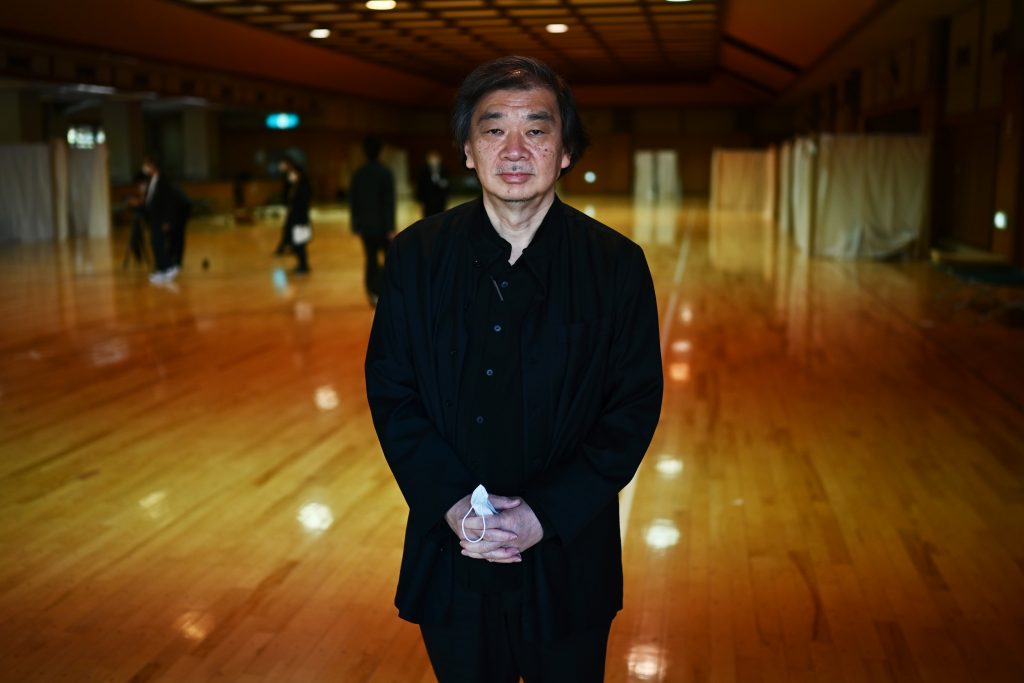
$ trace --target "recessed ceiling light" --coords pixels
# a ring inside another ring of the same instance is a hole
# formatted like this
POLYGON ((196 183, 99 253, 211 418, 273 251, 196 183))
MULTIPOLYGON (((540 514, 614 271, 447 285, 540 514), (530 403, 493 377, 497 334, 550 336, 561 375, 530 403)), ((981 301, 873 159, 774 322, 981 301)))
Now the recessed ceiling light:
POLYGON ((691 0, 666 0, 669 2, 688 2, 691 0))
POLYGON ((330 36, 330 30, 326 28, 314 28, 309 33, 310 37, 316 39, 324 39, 330 36))
POLYGON ((547 32, 555 34, 566 33, 569 29, 568 25, 561 23, 552 23, 545 26, 547 32))
POLYGON ((368 0, 366 3, 366 7, 371 10, 384 11, 393 9, 397 6, 396 0, 368 0))

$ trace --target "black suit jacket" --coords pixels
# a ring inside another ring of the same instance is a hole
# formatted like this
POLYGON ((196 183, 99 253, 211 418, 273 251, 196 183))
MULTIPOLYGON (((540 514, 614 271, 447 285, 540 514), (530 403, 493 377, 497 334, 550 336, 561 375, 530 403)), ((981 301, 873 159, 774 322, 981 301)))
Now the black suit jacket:
POLYGON ((446 208, 449 192, 449 181, 446 169, 441 165, 438 170, 438 182, 434 181, 430 165, 425 165, 419 174, 416 193, 417 199, 423 206, 423 213, 424 217, 443 212, 446 208))
POLYGON ((297 225, 311 225, 309 212, 311 200, 311 186, 306 174, 300 174, 299 179, 294 185, 290 184, 286 194, 286 201, 287 211, 285 227, 289 229, 297 225))
POLYGON ((366 236, 379 236, 395 231, 395 194, 393 173, 389 169, 378 161, 370 161, 358 169, 354 175, 349 189, 351 216, 351 226, 354 232, 366 236))
MULTIPOLYGON (((544 264, 547 285, 524 320, 521 344, 528 479, 521 495, 547 524, 545 540, 524 553, 524 626, 527 637, 548 641, 572 630, 610 620, 622 606, 622 574, 617 495, 634 474, 650 442, 659 417, 663 385, 657 308, 651 276, 642 250, 631 241, 557 200, 550 210, 558 213, 556 240, 544 264)), ((454 554, 459 551, 458 540, 444 521, 445 512, 479 483, 453 449, 461 368, 467 345, 467 318, 479 271, 474 265, 466 233, 483 210, 480 199, 416 223, 395 238, 386 263, 386 282, 377 307, 366 359, 366 384, 372 418, 386 458, 410 508, 396 600, 401 617, 417 623, 444 623, 452 595, 454 554)))
POLYGON ((144 213, 149 224, 156 229, 160 229, 164 224, 169 225, 172 229, 182 226, 187 222, 190 212, 190 203, 180 188, 164 175, 162 174, 156 177, 156 185, 153 189, 152 194, 144 204, 144 213))

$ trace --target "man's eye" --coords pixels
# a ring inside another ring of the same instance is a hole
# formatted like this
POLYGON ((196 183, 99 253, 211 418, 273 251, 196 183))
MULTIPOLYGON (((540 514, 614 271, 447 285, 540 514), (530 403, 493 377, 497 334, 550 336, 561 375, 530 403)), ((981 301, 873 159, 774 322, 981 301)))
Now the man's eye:
POLYGON ((493 128, 495 129, 490 129, 485 132, 490 135, 498 135, 502 133, 502 129, 493 128))

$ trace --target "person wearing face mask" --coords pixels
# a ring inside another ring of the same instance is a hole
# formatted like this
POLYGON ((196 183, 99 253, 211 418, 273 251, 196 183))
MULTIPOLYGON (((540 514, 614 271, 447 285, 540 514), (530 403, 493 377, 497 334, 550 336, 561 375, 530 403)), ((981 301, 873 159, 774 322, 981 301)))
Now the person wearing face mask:
POLYGON ((422 169, 418 178, 416 195, 417 201, 421 204, 424 218, 442 212, 446 209, 449 192, 449 183, 448 174, 442 163, 441 155, 437 152, 432 150, 427 155, 425 165, 422 169))
POLYGON ((310 206, 311 198, 311 186, 303 168, 292 159, 286 157, 281 160, 279 167, 286 177, 288 184, 286 199, 287 212, 283 229, 283 233, 287 235, 293 251, 297 259, 297 264, 292 273, 301 275, 309 273, 307 246, 311 236, 310 206))
POLYGON ((389 251, 365 361, 367 397, 380 445, 409 509, 395 603, 400 617, 418 624, 434 671, 441 683, 525 681, 602 682, 606 647, 612 620, 622 606, 623 584, 617 495, 636 473, 659 420, 663 384, 657 306, 650 271, 641 247, 558 199, 555 182, 578 161, 588 143, 569 87, 548 66, 533 58, 507 57, 477 67, 459 87, 451 127, 468 169, 476 171, 483 192, 480 198, 422 220, 397 235, 389 251))
POLYGON ((158 158, 148 153, 143 160, 142 171, 148 179, 142 205, 142 211, 150 228, 151 244, 154 260, 154 270, 149 277, 152 284, 165 284, 173 281, 178 275, 183 261, 186 227, 190 212, 190 203, 182 191, 161 172, 161 165, 158 158))

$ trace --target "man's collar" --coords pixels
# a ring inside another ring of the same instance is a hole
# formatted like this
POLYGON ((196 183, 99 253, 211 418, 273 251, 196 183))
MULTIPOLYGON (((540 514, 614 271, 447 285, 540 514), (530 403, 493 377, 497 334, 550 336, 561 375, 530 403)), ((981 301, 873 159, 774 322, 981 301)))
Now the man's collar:
MULTIPOLYGON (((532 272, 540 285, 544 289, 548 266, 559 235, 562 229, 562 204, 556 195, 529 245, 518 259, 517 264, 521 262, 532 272)), ((491 267, 501 258, 506 264, 511 254, 511 244, 501 237, 491 223, 484 208, 482 198, 476 201, 470 233, 471 253, 475 263, 482 267, 491 267)))

